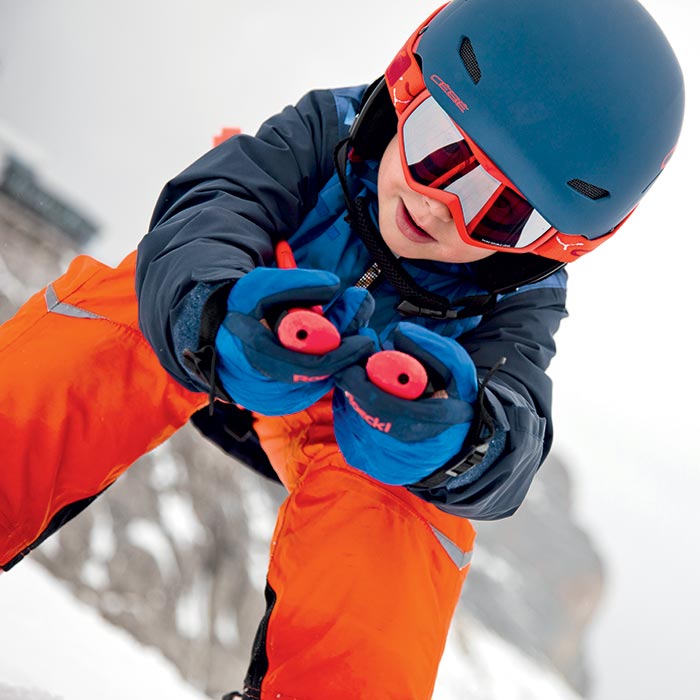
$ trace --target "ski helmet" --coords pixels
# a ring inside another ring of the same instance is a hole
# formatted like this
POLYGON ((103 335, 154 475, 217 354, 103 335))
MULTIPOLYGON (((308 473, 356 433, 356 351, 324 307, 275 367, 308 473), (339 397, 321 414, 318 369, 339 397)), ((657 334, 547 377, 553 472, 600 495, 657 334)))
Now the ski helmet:
MULTIPOLYGON (((491 180, 496 183, 479 202, 477 224, 495 204, 512 208, 525 201, 526 219, 532 230, 514 246, 482 226, 475 233, 475 221, 463 221, 466 240, 475 245, 537 255, 568 263, 607 240, 619 228, 668 162, 678 139, 684 110, 684 90, 681 70, 665 35, 637 0, 455 0, 432 14, 410 38, 385 72, 385 82, 405 140, 431 130, 430 113, 446 115, 482 174, 473 174, 482 190, 491 180), (418 102, 430 103, 423 119, 416 115, 418 102), (408 112, 413 112, 411 129, 405 126, 408 112), (502 199, 515 191, 517 202, 502 199)), ((459 187, 446 187, 429 176, 414 188, 445 196, 457 218, 474 203, 459 204, 459 187)), ((406 163, 408 144, 401 145, 408 185, 416 185, 416 164, 406 163)), ((496 214, 491 231, 503 224, 503 215, 496 214)))

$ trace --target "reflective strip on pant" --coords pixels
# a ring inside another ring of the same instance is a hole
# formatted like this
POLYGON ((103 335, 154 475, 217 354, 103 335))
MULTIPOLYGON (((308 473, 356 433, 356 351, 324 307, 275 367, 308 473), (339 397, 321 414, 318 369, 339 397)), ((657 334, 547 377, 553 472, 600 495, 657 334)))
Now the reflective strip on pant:
POLYGON ((137 458, 160 443, 186 422, 192 413, 206 403, 206 396, 189 392, 168 376, 138 329, 134 276, 136 253, 132 253, 115 270, 83 255, 75 259, 63 276, 27 301, 13 318, 0 327, 0 562, 1 567, 33 544, 57 513, 104 490, 137 458))
POLYGON ((390 700, 429 700, 449 628, 469 564, 475 531, 467 520, 448 515, 401 488, 381 484, 345 464, 334 441, 329 401, 324 401, 305 412, 282 418, 257 418, 256 427, 266 452, 291 493, 281 509, 273 539, 267 584, 275 595, 266 620, 264 646, 265 662, 254 658, 247 684, 248 698, 289 700, 345 700, 350 697, 390 700))

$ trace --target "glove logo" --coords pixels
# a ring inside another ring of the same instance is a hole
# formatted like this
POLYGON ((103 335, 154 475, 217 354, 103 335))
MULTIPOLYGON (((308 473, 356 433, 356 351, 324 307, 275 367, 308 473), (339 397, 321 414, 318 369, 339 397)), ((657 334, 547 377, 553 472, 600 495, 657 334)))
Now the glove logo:
POLYGON ((322 381, 328 379, 330 375, 323 375, 311 376, 300 374, 293 374, 293 382, 313 382, 322 381))
POLYGON ((392 423, 381 421, 378 417, 372 416, 365 411, 357 402, 352 394, 347 391, 343 391, 349 403, 359 416, 371 427, 381 432, 388 433, 391 429, 392 423))

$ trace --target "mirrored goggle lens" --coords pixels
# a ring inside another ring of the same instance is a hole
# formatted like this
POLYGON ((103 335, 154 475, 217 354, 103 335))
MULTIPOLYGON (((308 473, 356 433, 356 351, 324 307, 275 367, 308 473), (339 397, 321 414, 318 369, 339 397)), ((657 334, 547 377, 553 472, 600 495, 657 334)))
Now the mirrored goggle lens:
POLYGON ((488 173, 479 162, 461 133, 453 122, 432 97, 428 96, 413 109, 404 113, 400 127, 402 152, 410 177, 418 185, 454 195, 458 200, 464 227, 463 236, 492 246, 520 248, 528 246, 550 230, 551 226, 524 198, 488 173))

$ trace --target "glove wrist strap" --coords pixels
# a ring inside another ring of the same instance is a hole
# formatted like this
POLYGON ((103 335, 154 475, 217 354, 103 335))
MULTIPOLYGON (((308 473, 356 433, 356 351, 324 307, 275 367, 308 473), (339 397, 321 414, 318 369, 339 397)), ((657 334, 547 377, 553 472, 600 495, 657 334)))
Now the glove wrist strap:
POLYGON ((462 450, 439 469, 411 486, 423 489, 429 489, 443 485, 447 480, 458 476, 482 462, 488 450, 495 431, 493 420, 486 406, 485 399, 485 389, 495 373, 505 364, 507 358, 503 357, 489 370, 480 384, 475 404, 475 415, 464 443, 462 450))

